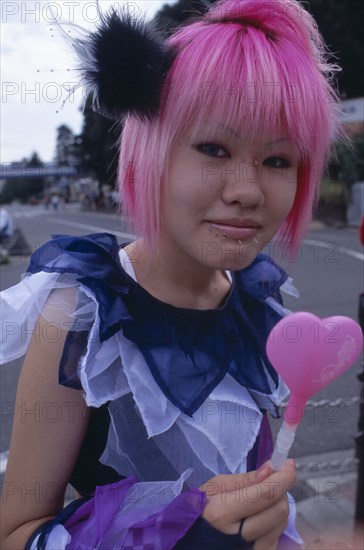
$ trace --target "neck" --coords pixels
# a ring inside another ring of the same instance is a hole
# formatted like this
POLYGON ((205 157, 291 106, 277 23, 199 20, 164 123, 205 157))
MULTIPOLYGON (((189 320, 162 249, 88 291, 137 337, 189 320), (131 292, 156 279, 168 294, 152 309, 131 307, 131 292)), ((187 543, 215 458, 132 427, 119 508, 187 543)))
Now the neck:
POLYGON ((194 309, 214 309, 220 306, 228 294, 231 286, 229 279, 224 271, 209 268, 188 258, 185 262, 180 254, 176 254, 173 250, 166 251, 166 247, 154 247, 151 252, 144 246, 142 241, 137 241, 128 246, 125 250, 131 259, 136 275, 139 284, 153 296, 162 301, 178 307, 194 309))

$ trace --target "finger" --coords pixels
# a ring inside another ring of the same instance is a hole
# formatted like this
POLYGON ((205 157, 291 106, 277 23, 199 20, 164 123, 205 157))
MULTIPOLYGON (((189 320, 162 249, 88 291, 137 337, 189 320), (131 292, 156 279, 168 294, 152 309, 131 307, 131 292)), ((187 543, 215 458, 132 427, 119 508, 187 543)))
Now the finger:
POLYGON ((254 547, 253 545, 254 550, 275 550, 277 549, 280 537, 286 528, 286 523, 278 524, 275 529, 269 533, 259 538, 254 541, 254 547))
POLYGON ((283 525, 283 531, 288 524, 289 510, 288 498, 284 495, 277 503, 265 510, 259 513, 249 517, 245 520, 242 531, 243 538, 248 541, 256 540, 274 531, 277 527, 277 525, 283 525))
POLYGON ((244 474, 235 474, 219 475, 212 478, 204 484, 199 487, 200 490, 205 492, 208 496, 212 496, 216 494, 240 490, 244 488, 261 482, 269 476, 273 471, 269 461, 264 463, 259 470, 255 470, 244 474))
POLYGON ((243 518, 247 518, 259 513, 269 508, 286 495, 287 491, 294 483, 296 475, 295 464, 287 460, 284 466, 283 470, 275 473, 265 478, 262 482, 247 486, 242 489, 218 495, 214 495, 211 499, 219 499, 224 502, 225 514, 233 522, 239 522, 243 518))
POLYGON ((275 471, 271 468, 271 475, 267 478, 267 482, 271 482, 273 483, 277 481, 282 485, 283 489, 287 492, 293 487, 296 481, 296 464, 294 460, 290 459, 285 462, 281 471, 275 471))

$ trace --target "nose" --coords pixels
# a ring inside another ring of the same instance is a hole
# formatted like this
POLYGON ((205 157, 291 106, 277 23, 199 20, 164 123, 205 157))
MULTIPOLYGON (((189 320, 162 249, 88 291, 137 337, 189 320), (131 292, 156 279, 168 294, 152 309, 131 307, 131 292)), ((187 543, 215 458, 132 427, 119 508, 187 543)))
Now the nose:
POLYGON ((263 190, 263 175, 261 166, 257 166, 254 162, 238 162, 226 166, 223 175, 223 180, 222 197, 223 201, 229 204, 233 203, 237 203, 246 208, 251 208, 263 205, 265 201, 265 196, 263 190))

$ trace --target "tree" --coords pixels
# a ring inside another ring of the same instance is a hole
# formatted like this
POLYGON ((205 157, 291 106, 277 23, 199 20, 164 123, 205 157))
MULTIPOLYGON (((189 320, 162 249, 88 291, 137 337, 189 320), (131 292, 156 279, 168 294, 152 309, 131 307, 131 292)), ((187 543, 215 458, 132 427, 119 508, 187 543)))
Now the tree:
POLYGON ((79 137, 79 145, 80 167, 82 172, 89 175, 93 175, 99 180, 100 184, 108 184, 114 187, 116 183, 118 152, 117 145, 120 132, 120 124, 114 122, 104 117, 93 111, 90 99, 87 99, 84 111, 84 118, 82 131, 79 137))
POLYGON ((76 138, 72 131, 68 126, 63 124, 57 128, 56 148, 55 155, 55 159, 54 159, 58 166, 74 166, 79 164, 79 159, 77 143, 76 138))
POLYGON ((331 52, 336 56, 338 64, 342 67, 342 71, 338 76, 338 87, 341 94, 342 98, 350 98, 362 96, 364 91, 364 75, 360 67, 363 63, 364 55, 364 43, 362 39, 362 23, 364 19, 364 3, 357 0, 310 0, 308 10, 313 16, 317 22, 320 30, 331 52))
MULTIPOLYGON (((27 191, 29 196, 33 195, 37 196, 43 193, 45 180, 43 176, 36 176, 28 179, 26 183, 27 191)), ((27 162, 27 168, 42 168, 44 165, 36 152, 33 152, 30 158, 27 162)))
MULTIPOLYGON (((44 186, 44 178, 42 175, 31 177, 25 177, 20 175, 19 177, 6 180, 2 191, 1 198, 1 203, 9 203, 14 200, 18 200, 22 202, 27 202, 31 196, 38 196, 43 192, 44 186)), ((20 162, 14 163, 14 167, 19 169, 20 171, 30 168, 42 168, 43 163, 36 152, 33 152, 29 160, 25 158, 20 162)))
MULTIPOLYGON (((364 92, 364 72, 360 70, 364 57, 364 43, 362 39, 362 22, 364 18, 364 3, 359 0, 302 0, 301 2, 305 9, 311 13, 315 19, 329 49, 336 56, 333 60, 342 67, 342 71, 338 76, 338 87, 342 98, 350 98, 362 96, 364 92)), ((202 13, 217 0, 178 0, 174 5, 164 5, 155 17, 155 23, 169 35, 178 25, 189 19, 193 18, 195 14, 202 13)))
POLYGON ((364 136, 359 134, 353 138, 350 144, 339 144, 336 155, 329 165, 328 175, 332 180, 344 182, 346 185, 350 185, 358 181, 364 181, 364 136))
POLYGON ((155 22, 159 29, 163 30, 168 36, 182 23, 189 19, 195 18, 206 11, 209 6, 214 3, 215 0, 177 0, 179 1, 172 5, 166 4, 159 10, 154 19, 155 22))

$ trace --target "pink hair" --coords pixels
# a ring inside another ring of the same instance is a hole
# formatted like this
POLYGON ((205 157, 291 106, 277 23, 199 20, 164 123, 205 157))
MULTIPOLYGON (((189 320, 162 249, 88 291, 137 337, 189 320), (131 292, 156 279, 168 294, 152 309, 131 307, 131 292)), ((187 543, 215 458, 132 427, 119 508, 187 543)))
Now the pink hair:
POLYGON ((165 81, 159 116, 146 123, 130 117, 126 121, 122 138, 119 169, 119 184, 125 211, 132 220, 137 234, 152 243, 159 231, 161 199, 171 153, 177 140, 188 127, 196 130, 210 121, 223 120, 226 125, 236 128, 250 139, 267 135, 272 129, 283 128, 299 150, 298 183, 294 204, 280 231, 280 239, 296 241, 301 239, 311 218, 321 176, 334 142, 340 133, 337 114, 339 101, 330 80, 337 67, 326 62, 325 47, 315 22, 296 0, 227 0, 218 3, 202 18, 181 28, 168 40, 178 53, 165 81))

